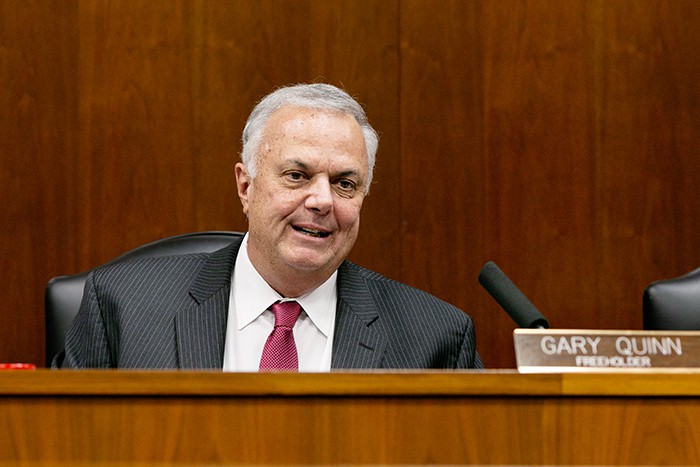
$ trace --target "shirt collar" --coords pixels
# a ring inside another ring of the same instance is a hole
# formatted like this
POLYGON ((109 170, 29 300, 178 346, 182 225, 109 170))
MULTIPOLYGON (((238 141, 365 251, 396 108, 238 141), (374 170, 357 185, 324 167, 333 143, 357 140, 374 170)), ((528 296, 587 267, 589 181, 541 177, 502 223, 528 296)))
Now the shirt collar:
MULTIPOLYGON (((247 247, 248 234, 246 233, 237 256, 232 281, 237 320, 239 331, 255 320, 273 303, 284 298, 268 285, 252 264, 248 256, 247 247)), ((294 299, 300 303, 304 311, 314 324, 324 335, 329 336, 333 324, 337 295, 336 287, 337 279, 337 270, 326 281, 313 291, 294 299)))

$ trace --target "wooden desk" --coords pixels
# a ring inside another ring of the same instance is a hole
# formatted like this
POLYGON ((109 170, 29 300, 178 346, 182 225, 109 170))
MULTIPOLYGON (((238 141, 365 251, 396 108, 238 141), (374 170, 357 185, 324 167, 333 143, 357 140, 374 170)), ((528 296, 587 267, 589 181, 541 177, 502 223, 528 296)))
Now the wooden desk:
POLYGON ((0 465, 68 465, 279 464, 395 464, 700 465, 700 371, 581 374, 519 374, 511 371, 299 374, 230 374, 201 372, 39 371, 0 372, 0 465))

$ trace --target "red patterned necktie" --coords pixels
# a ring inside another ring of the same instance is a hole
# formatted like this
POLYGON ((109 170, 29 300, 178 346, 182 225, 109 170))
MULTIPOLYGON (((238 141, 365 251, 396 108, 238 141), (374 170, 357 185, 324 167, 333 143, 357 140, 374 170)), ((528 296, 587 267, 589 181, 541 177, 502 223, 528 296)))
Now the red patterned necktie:
POLYGON ((275 316, 275 322, 273 330, 267 339, 263 351, 259 369, 262 371, 298 371, 298 356, 293 334, 293 328, 296 321, 301 312, 301 307, 299 303, 295 301, 286 301, 273 304, 270 308, 275 316))

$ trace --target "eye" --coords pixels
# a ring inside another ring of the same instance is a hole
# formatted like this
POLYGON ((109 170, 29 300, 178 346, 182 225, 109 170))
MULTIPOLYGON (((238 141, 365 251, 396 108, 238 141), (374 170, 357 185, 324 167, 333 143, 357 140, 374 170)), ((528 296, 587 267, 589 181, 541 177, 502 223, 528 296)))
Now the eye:
POLYGON ((357 185, 355 181, 348 179, 339 179, 334 182, 336 186, 341 192, 350 194, 356 190, 357 185))
POLYGON ((299 181, 303 180, 307 177, 306 176, 303 172, 297 171, 289 171, 291 172, 286 172, 284 175, 288 180, 293 181, 299 181))

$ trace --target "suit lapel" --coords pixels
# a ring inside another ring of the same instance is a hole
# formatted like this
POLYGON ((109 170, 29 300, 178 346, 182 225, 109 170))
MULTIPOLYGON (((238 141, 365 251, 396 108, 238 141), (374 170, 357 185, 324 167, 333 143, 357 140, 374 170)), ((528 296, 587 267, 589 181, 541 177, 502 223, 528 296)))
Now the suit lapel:
MULTIPOLYGON (((230 280, 242 239, 237 239, 229 246, 211 254, 193 282, 190 292, 193 302, 191 306, 177 314, 175 321, 178 356, 180 369, 201 368, 222 369, 230 290, 230 280)), ((374 301, 363 276, 359 272, 357 266, 345 261, 338 270, 338 299, 332 361, 332 369, 360 369, 381 368, 387 341, 374 301)))
POLYGON ((357 267, 345 261, 339 269, 338 278, 338 299, 331 369, 358 369, 381 368, 387 342, 374 301, 363 276, 358 273, 357 267))
POLYGON ((194 281, 190 289, 190 295, 193 299, 192 305, 177 314, 175 321, 178 355, 180 368, 204 368, 221 369, 223 365, 223 358, 230 291, 230 281, 235 261, 242 239, 237 239, 229 246, 210 254, 194 281))

